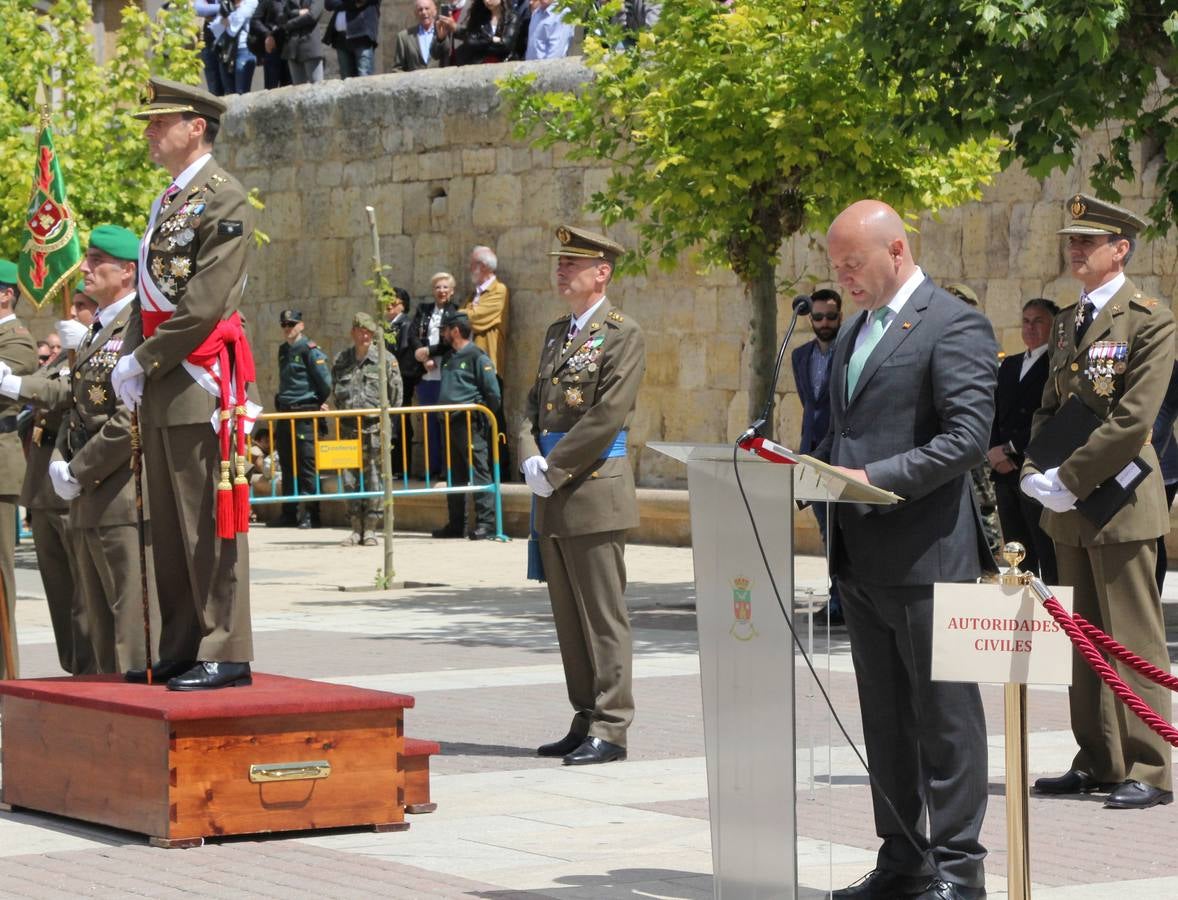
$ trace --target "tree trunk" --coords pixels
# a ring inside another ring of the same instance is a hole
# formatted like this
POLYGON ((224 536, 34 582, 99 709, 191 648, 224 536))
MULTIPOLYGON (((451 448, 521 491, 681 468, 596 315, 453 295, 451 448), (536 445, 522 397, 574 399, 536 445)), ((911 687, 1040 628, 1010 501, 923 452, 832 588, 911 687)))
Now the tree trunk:
MULTIPOLYGON (((749 423, 755 421, 760 415, 770 395, 777 344, 777 296, 775 268, 771 259, 757 267, 745 285, 746 292, 750 300, 750 344, 749 423)), ((765 437, 772 437, 773 424, 771 415, 762 430, 765 437)))

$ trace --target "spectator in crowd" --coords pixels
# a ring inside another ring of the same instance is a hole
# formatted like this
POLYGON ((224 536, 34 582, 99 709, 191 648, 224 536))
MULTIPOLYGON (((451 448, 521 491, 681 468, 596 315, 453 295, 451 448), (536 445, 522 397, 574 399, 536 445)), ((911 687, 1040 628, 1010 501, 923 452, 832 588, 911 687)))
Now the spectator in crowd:
POLYGON ((335 48, 341 78, 374 75, 375 48, 378 44, 381 0, 325 0, 327 11, 332 14, 325 29, 324 42, 335 48))
MULTIPOLYGON (((829 385, 834 343, 842 323, 841 296, 836 290, 820 289, 811 294, 812 308, 810 315, 815 338, 794 350, 791 359, 794 378, 803 412, 801 437, 798 451, 807 455, 824 439, 830 423, 830 406, 829 385)), ((815 617, 833 626, 842 626, 844 622, 837 584, 837 577, 832 575, 829 602, 826 610, 815 617)), ((825 546, 827 539, 827 504, 819 502, 811 505, 825 546)))
POLYGON ((47 340, 41 340, 36 342, 36 346, 38 365, 43 365, 51 360, 54 355, 47 340))
POLYGON ((251 48, 263 70, 265 89, 272 89, 292 84, 291 75, 287 62, 282 56, 283 36, 278 27, 283 20, 284 0, 260 0, 257 9, 250 23, 251 48))
POLYGON ((438 12, 435 0, 415 0, 414 11, 418 24, 397 33, 392 70, 401 72, 412 71, 423 68, 449 65, 453 41, 441 35, 437 24, 438 12))
MULTIPOLYGON (((1002 559, 1001 554, 1004 542, 994 485, 989 476, 989 468, 987 462, 981 462, 970 471, 971 485, 979 509, 988 546, 995 559, 1002 559)), ((976 309, 979 305, 979 297, 969 286, 962 283, 952 283, 943 287, 946 291, 976 309)))
MULTIPOLYGON (((1178 361, 1173 368, 1166 394, 1153 428, 1151 441, 1158 454, 1166 500, 1166 510, 1170 509, 1178 492, 1178 443, 1175 439, 1173 429, 1178 412, 1178 361)), ((1164 534, 1158 537, 1158 557, 1156 567, 1156 578, 1160 594, 1169 568, 1164 534)))
POLYGON ((62 341, 60 335, 55 331, 51 331, 47 336, 46 341, 50 350, 50 359, 54 358, 62 351, 62 341))
MULTIPOLYGON (((84 282, 79 282, 75 290, 71 304, 73 312, 74 321, 84 326, 88 329, 92 323, 97 309, 97 303, 84 292, 84 282)), ((73 346, 65 349, 76 349, 76 341, 73 346)), ((62 323, 59 323, 59 333, 62 328, 62 323)))
POLYGON ((1056 304, 1044 298, 1034 298, 1023 304, 1021 334, 1026 351, 1006 357, 1000 365, 995 395, 996 407, 987 456, 995 492, 1002 533, 1006 541, 1017 541, 1025 547, 1026 555, 1019 568, 1038 574, 1049 585, 1058 584, 1054 544, 1041 527, 1042 505, 1019 490, 1018 473, 1024 461, 1024 451, 1030 440, 1032 419, 1040 404, 1048 374, 1048 344, 1053 320, 1058 311, 1056 304))
POLYGON ((222 83, 226 93, 244 94, 250 91, 257 58, 249 47, 250 23, 256 10, 258 0, 219 0, 220 16, 212 21, 209 28, 217 40, 215 47, 220 55, 222 44, 227 41, 231 44, 227 55, 221 55, 222 83))
MULTIPOLYGON (((331 376, 328 359, 322 350, 304 335, 305 324, 300 310, 288 309, 280 312, 280 322, 285 338, 278 351, 279 389, 275 399, 277 412, 301 412, 327 409, 326 402, 332 391, 331 376)), ((317 426, 317 419, 302 418, 294 420, 293 433, 290 421, 275 423, 274 441, 282 473, 282 489, 285 496, 294 495, 297 481, 299 495, 314 495, 316 491, 316 468, 314 448, 314 431, 317 426)), ((320 527, 318 502, 304 502, 296 515, 296 503, 284 503, 282 516, 270 524, 277 527, 297 526, 301 529, 320 527)))
POLYGON ((438 20, 438 32, 452 35, 455 42, 455 64, 460 65, 501 62, 512 58, 516 48, 519 20, 513 8, 503 0, 473 0, 459 24, 452 25, 444 18, 438 20))
POLYGON ((219 97, 231 92, 231 85, 224 82, 222 65, 216 50, 217 35, 212 30, 211 25, 221 14, 220 3, 215 0, 193 0, 194 13, 203 18, 201 58, 206 82, 211 93, 219 97))
MULTIPOLYGON (((445 311, 458 311, 457 306, 452 301, 456 286, 455 278, 449 272, 438 272, 431 279, 434 300, 422 303, 415 313, 410 329, 410 344, 414 352, 414 357, 424 370, 417 386, 417 405, 438 405, 441 384, 440 359, 447 349, 441 338, 441 323, 445 311)), ((440 417, 431 413, 427 418, 426 438, 429 447, 424 464, 435 479, 443 468, 443 440, 440 417)))
MULTIPOLYGON (((448 311, 442 318, 442 336, 449 349, 441 361, 440 402, 444 405, 479 403, 493 410, 500 405, 498 380, 490 357, 472 341, 472 326, 465 312, 448 311)), ((464 412, 448 412, 450 441, 451 486, 491 484, 487 422, 482 415, 464 412)), ((493 493, 482 491, 474 495, 475 525, 468 535, 471 540, 492 539, 496 533, 493 493)), ((435 538, 461 538, 466 532, 466 494, 450 492, 447 496, 448 520, 447 526, 432 533, 435 538)))
MULTIPOLYGON (((324 68, 324 51, 318 27, 324 13, 324 0, 281 0, 280 18, 276 29, 282 40, 281 55, 289 69, 291 81, 295 84, 318 83, 323 80, 324 68)), ((277 36, 271 35, 266 40, 266 49, 271 52, 278 49, 277 36)))
MULTIPOLYGON (((473 248, 468 266, 475 291, 461 309, 467 314, 472 328, 474 343, 487 353, 493 363, 499 388, 500 405, 491 408, 495 411, 497 427, 500 435, 506 435, 502 404, 506 349, 509 297, 509 289, 497 276, 497 256, 490 247, 480 245, 473 248)), ((508 455, 504 444, 502 472, 511 472, 508 455)))
POLYGON ((623 0, 623 6, 617 17, 616 21, 624 27, 628 35, 622 42, 622 49, 636 46, 639 31, 652 29, 660 18, 662 4, 643 0, 623 0))
POLYGON ((554 6, 554 0, 530 0, 530 20, 528 25, 525 58, 531 60, 562 58, 566 56, 574 33, 574 27, 563 19, 564 12, 560 7, 554 6))
MULTIPOLYGON (((405 405, 413 405, 416 387, 425 369, 414 357, 414 349, 410 344, 411 322, 407 312, 411 301, 408 293, 403 287, 393 287, 394 296, 385 309, 384 338, 388 352, 397 357, 403 388, 403 401, 405 405)), ((402 477, 406 471, 412 471, 413 415, 402 415, 394 430, 394 449, 392 467, 394 477, 402 477)))
MULTIPOLYGON (((352 346, 340 352, 335 359, 331 370, 336 409, 362 409, 381 408, 379 348, 372 342, 378 326, 372 316, 364 312, 358 312, 353 316, 351 332, 352 346)), ((351 439, 360 436, 363 468, 362 485, 354 469, 343 470, 343 488, 346 493, 382 491, 380 421, 376 416, 364 419, 358 426, 357 419, 344 417, 339 420, 340 438, 351 439)), ((347 505, 351 532, 345 543, 351 545, 375 546, 383 520, 383 500, 377 497, 349 500, 347 505)), ((386 353, 385 375, 389 407, 399 407, 402 402, 402 383, 396 358, 390 353, 386 353)))

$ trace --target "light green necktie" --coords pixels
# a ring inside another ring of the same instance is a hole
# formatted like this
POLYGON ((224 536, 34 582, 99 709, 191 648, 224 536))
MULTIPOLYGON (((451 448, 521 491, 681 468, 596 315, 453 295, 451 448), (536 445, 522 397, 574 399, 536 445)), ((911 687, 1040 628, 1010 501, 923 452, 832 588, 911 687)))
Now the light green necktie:
POLYGON ((872 312, 867 323, 867 333, 862 343, 852 354, 848 362, 847 375, 847 395, 848 399, 853 395, 866 361, 884 333, 884 325, 890 308, 885 306, 872 312))

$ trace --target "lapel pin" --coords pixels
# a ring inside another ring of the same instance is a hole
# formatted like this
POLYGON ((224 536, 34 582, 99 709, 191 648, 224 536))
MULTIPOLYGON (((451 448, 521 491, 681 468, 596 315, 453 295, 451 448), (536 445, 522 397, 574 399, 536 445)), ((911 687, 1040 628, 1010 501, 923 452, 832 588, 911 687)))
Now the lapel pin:
POLYGON ((906 331, 912 327, 912 322, 906 321, 902 323, 901 328, 906 331))

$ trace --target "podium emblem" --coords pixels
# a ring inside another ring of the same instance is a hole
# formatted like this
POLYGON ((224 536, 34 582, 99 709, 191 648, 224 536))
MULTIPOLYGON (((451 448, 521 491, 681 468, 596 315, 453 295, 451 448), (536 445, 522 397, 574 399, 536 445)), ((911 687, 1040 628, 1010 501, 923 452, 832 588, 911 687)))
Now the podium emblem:
POLYGON ((734 621, 730 629, 730 634, 735 638, 742 641, 750 640, 758 635, 752 621, 752 607, 751 580, 743 576, 738 576, 732 580, 734 621))

